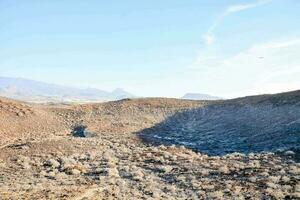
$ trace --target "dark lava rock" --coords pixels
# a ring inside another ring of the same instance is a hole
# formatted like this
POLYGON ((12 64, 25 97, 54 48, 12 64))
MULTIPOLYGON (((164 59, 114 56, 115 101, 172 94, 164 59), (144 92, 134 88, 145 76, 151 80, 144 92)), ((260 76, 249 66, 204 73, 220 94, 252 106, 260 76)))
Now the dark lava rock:
POLYGON ((95 133, 87 132, 86 130, 87 126, 81 125, 76 125, 78 126, 74 126, 72 131, 71 134, 75 137, 82 137, 86 138, 89 137, 93 137, 97 135, 95 133))

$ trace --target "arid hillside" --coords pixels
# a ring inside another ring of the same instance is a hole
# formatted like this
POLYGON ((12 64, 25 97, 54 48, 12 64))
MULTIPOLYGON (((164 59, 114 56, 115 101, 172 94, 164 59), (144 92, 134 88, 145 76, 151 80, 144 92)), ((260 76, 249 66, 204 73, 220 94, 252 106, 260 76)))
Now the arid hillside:
POLYGON ((60 134, 64 132, 66 128, 60 119, 53 113, 48 111, 47 107, 20 102, 2 98, 0 101, 0 138, 1 136, 0 144, 1 146, 12 143, 17 140, 28 139, 35 140, 47 137, 51 137, 51 135, 60 134))
MULTIPOLYGON (((0 135, 1 139, 0 162, 0 199, 101 199, 295 199, 300 198, 300 164, 295 161, 296 154, 292 151, 284 151, 279 154, 271 152, 257 152, 246 155, 238 152, 217 156, 211 156, 188 149, 189 145, 183 143, 186 147, 172 145, 191 137, 189 130, 195 130, 194 140, 198 142, 201 138, 197 131, 204 127, 212 129, 216 131, 222 129, 219 135, 213 134, 213 141, 225 138, 220 134, 226 134, 225 130, 235 126, 243 120, 248 120, 251 129, 256 122, 260 127, 257 131, 273 129, 280 133, 283 127, 291 127, 288 123, 294 121, 294 128, 298 128, 296 119, 299 105, 298 92, 279 96, 264 96, 224 101, 195 101, 159 98, 139 99, 132 99, 103 103, 78 105, 64 104, 31 104, 3 98, 0 99, 0 135), (161 144, 170 144, 171 146, 162 145, 154 146, 142 140, 139 133, 149 133, 147 139, 156 140, 162 136, 161 144), (272 123, 281 119, 281 123, 277 125, 273 123, 264 125, 259 122, 267 116, 274 117, 272 123), (182 135, 171 142, 165 138, 167 134, 174 137, 174 131, 182 135), (249 112, 253 113, 253 107, 257 113, 265 114, 253 114, 260 120, 249 119, 249 112), (233 116, 234 123, 230 124, 225 120, 233 116), (229 113, 233 110, 234 114, 229 113)), ((227 145, 215 146, 217 150, 227 145)), ((280 137, 285 141, 285 134, 280 137)), ((234 136, 239 136, 237 131, 234 136)))
POLYGON ((217 102, 209 105, 177 113, 151 128, 144 130, 139 133, 142 138, 146 141, 158 144, 171 144, 184 145, 192 149, 212 155, 223 155, 227 153, 237 152, 246 153, 268 151, 272 152, 300 148, 300 91, 272 95, 255 96, 217 102))
POLYGON ((104 103, 79 105, 55 104, 53 105, 31 104, 3 98, 0 101, 0 107, 1 123, 0 135, 3 139, 0 144, 2 145, 19 139, 30 139, 45 138, 53 136, 66 135, 71 134, 72 128, 77 125, 86 125, 88 129, 97 133, 107 133, 111 134, 128 133, 149 127, 162 120, 166 117, 179 110, 192 108, 204 105, 206 102, 185 101, 170 99, 147 99, 125 100, 104 103))

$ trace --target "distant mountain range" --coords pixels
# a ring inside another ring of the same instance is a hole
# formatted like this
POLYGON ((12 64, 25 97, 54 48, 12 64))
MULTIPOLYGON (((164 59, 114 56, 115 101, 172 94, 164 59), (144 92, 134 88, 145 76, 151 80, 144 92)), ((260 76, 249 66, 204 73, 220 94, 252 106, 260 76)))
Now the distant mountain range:
POLYGON ((37 81, 20 78, 16 78, 0 77, 0 96, 26 101, 37 102, 82 102, 105 101, 118 100, 126 98, 131 98, 135 96, 120 88, 118 88, 111 92, 106 91, 93 88, 89 88, 83 89, 78 88, 46 83, 37 81))
POLYGON ((181 96, 181 99, 196 100, 220 100, 224 98, 208 95, 209 94, 193 93, 189 93, 185 94, 182 98, 181 96))

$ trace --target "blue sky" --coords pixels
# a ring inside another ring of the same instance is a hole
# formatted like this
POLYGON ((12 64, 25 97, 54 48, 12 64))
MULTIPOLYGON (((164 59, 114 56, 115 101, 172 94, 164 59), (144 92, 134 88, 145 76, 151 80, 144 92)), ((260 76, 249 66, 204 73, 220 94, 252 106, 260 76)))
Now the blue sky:
POLYGON ((207 93, 224 97, 234 97, 254 94, 269 93, 300 89, 300 33, 300 0, 251 0, 247 1, 227 0, 162 0, 140 1, 136 0, 116 1, 88 0, 84 1, 74 0, 0 0, 0 76, 20 77, 78 87, 92 87, 108 90, 120 87, 140 96, 156 96, 179 97, 188 92, 207 93))

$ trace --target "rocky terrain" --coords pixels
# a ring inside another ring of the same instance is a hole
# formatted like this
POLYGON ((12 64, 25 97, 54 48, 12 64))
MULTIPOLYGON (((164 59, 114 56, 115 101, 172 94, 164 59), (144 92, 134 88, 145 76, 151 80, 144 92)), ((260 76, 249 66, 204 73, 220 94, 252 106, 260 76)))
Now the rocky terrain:
MULTIPOLYGON (((276 119, 283 118, 282 122, 279 126, 274 125, 274 132, 278 133, 281 139, 286 138, 278 132, 286 130, 281 127, 286 126, 294 138, 294 130, 298 131, 297 120, 293 126, 286 123, 296 119, 299 105, 298 91, 286 96, 266 96, 225 101, 195 101, 157 98, 125 100, 96 104, 75 105, 59 104, 46 105, 32 104, 1 98, 0 103, 0 199, 183 199, 300 199, 300 165, 296 159, 298 153, 284 148, 280 153, 274 153, 273 148, 269 148, 268 152, 252 149, 254 153, 243 154, 243 148, 238 152, 224 154, 217 145, 218 151, 213 153, 187 148, 188 144, 174 146, 181 140, 167 141, 158 145, 153 145, 140 136, 149 131, 153 137, 153 130, 158 130, 157 135, 162 138, 163 131, 168 130, 173 138, 172 131, 162 125, 167 121, 178 119, 175 130, 184 129, 182 137, 189 137, 185 129, 189 130, 196 124, 203 128, 203 120, 196 114, 203 112, 198 110, 219 107, 228 112, 216 114, 214 109, 208 111, 211 120, 217 120, 217 116, 224 117, 233 117, 229 114, 230 104, 239 104, 234 109, 239 113, 243 113, 240 107, 260 104, 255 110, 262 110, 262 114, 258 116, 259 121, 266 118, 267 108, 260 105, 271 103, 278 109, 272 107, 268 110, 276 119), (281 106, 286 106, 286 113, 282 110, 281 106), (188 120, 193 119, 193 123, 187 124, 188 120), (190 113, 186 119, 177 116, 185 116, 190 113)), ((267 128, 260 124, 257 129, 272 134, 267 128)), ((220 127, 227 128, 226 124, 222 119, 220 127)), ((268 144, 266 137, 261 145, 268 144)), ((195 135, 195 140, 199 140, 200 136, 195 135)), ((289 147, 294 147, 293 143, 289 143, 289 147)), ((240 123, 240 118, 233 122, 240 123)), ((216 126, 214 131, 220 130, 216 126)), ((221 134, 227 134, 224 130, 221 134)), ((290 139, 278 144, 282 144, 290 139)))
POLYGON ((147 141, 158 144, 171 144, 184 145, 197 151, 206 153, 210 155, 223 155, 227 153, 238 152, 246 153, 267 151, 272 152, 293 149, 300 150, 300 90, 294 92, 272 95, 249 97, 225 101, 221 101, 207 106, 182 112, 179 112, 163 121, 150 128, 140 132, 141 137, 147 141))

